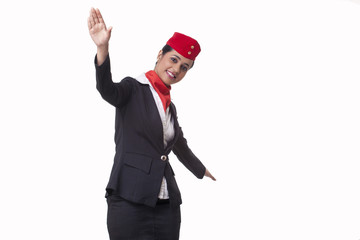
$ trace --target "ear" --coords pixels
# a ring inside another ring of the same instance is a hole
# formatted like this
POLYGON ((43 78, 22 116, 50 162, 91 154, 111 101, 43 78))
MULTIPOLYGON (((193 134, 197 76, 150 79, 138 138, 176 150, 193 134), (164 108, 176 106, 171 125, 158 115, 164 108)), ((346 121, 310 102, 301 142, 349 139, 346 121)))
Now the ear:
POLYGON ((161 58, 163 54, 162 55, 163 51, 161 50, 160 50, 157 57, 157 61, 159 61, 161 58))

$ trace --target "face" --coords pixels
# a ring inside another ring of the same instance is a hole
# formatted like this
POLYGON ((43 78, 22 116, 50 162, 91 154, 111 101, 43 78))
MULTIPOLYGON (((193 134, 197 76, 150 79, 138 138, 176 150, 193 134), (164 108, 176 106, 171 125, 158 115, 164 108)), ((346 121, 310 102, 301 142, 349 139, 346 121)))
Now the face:
POLYGON ((164 83, 168 86, 169 86, 178 82, 182 80, 185 75, 192 65, 193 64, 193 60, 188 59, 179 54, 177 51, 173 50, 169 52, 168 52, 164 55, 162 55, 162 50, 158 53, 157 63, 154 70, 164 83))

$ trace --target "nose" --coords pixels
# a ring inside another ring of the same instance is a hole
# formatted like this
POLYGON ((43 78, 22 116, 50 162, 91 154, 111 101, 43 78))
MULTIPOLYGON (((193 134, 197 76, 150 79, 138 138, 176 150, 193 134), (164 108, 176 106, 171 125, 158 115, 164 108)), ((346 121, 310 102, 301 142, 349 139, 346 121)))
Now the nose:
POLYGON ((175 74, 177 74, 181 71, 180 70, 181 65, 178 63, 179 64, 175 64, 174 67, 175 74))

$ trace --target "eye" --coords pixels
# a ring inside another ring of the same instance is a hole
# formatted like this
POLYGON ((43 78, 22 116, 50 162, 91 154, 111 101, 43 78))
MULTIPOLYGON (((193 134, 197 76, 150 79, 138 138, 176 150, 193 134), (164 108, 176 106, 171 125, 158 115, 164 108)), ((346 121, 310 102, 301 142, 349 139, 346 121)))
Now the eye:
POLYGON ((183 70, 184 72, 188 71, 188 68, 186 66, 182 66, 181 70, 182 68, 182 72, 183 70))
POLYGON ((177 59, 173 57, 170 58, 173 63, 177 63, 177 59))

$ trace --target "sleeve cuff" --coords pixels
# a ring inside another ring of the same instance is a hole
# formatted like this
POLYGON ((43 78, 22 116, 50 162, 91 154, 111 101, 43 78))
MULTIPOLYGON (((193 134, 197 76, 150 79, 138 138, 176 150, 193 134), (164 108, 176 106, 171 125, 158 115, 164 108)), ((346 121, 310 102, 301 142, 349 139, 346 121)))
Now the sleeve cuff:
POLYGON ((110 61, 109 54, 107 56, 104 62, 99 66, 97 63, 97 55, 96 53, 94 60, 94 64, 96 68, 102 68, 107 65, 108 65, 110 61))

